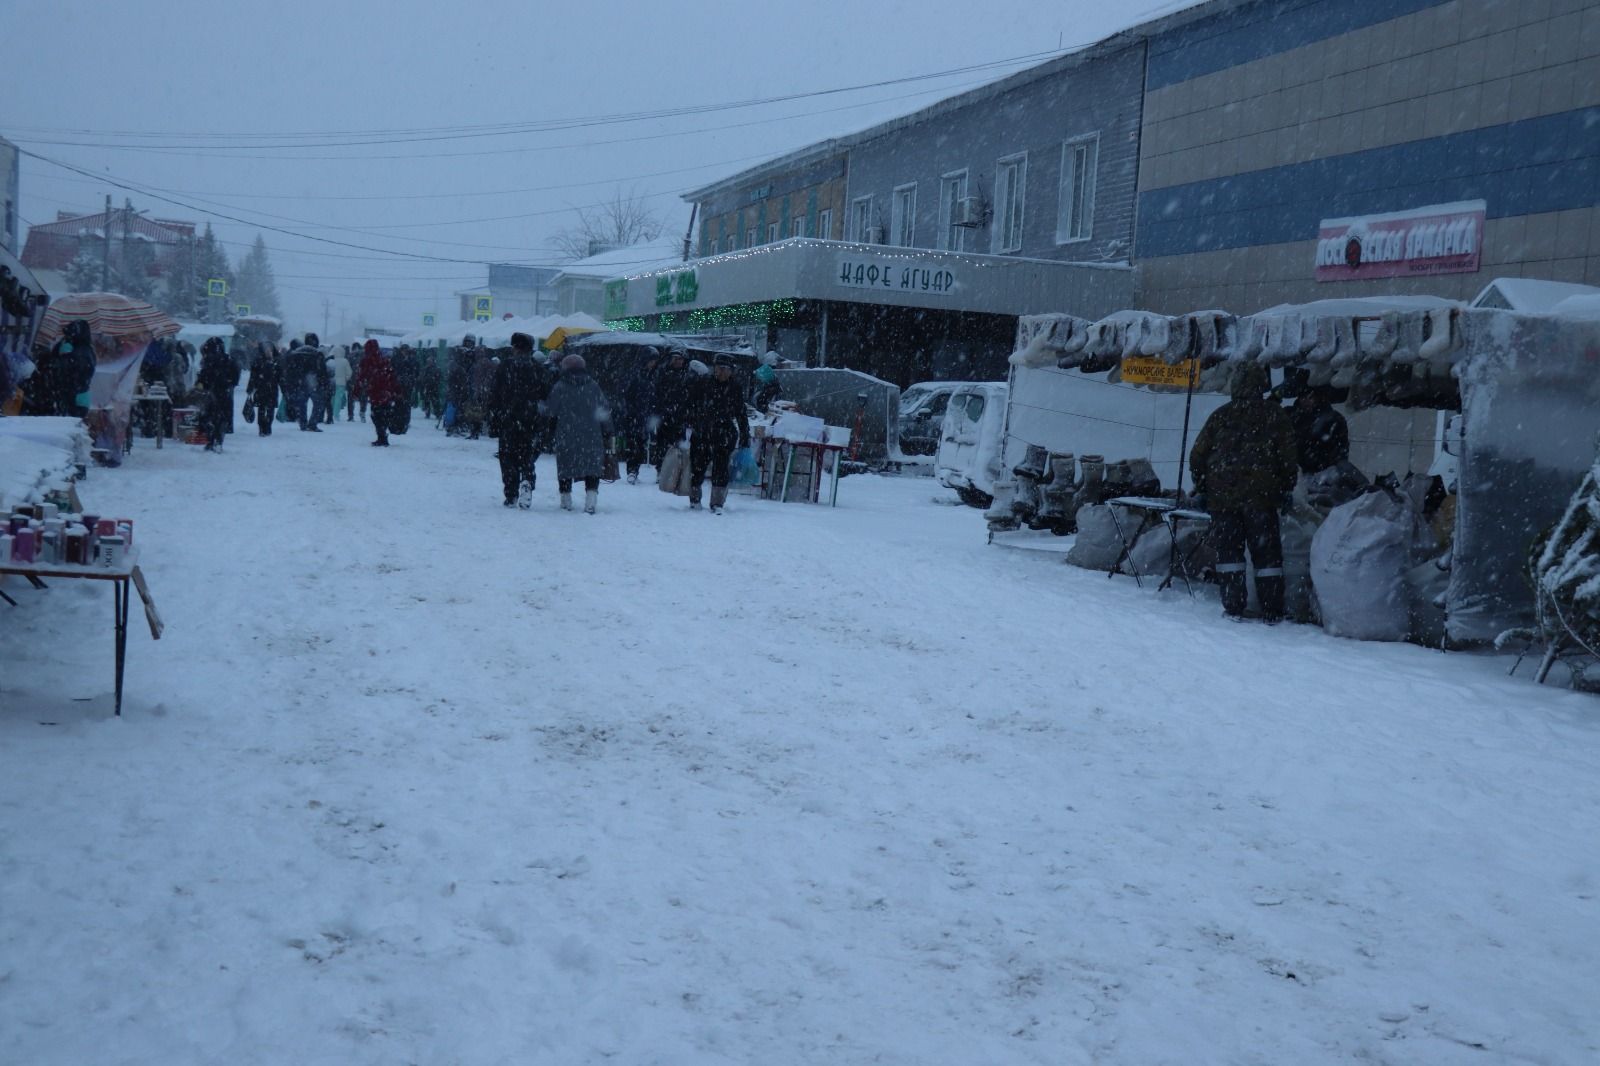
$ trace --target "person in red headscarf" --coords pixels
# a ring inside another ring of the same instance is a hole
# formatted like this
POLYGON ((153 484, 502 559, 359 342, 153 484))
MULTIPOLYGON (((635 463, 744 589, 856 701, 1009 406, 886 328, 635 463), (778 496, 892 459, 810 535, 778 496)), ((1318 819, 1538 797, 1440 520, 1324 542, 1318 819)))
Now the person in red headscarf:
POLYGON ((389 446, 388 433, 390 427, 393 408, 400 396, 398 381, 392 364, 382 353, 377 340, 369 338, 365 343, 363 356, 355 378, 355 387, 364 390, 371 404, 372 420, 378 438, 371 445, 385 447, 389 446))

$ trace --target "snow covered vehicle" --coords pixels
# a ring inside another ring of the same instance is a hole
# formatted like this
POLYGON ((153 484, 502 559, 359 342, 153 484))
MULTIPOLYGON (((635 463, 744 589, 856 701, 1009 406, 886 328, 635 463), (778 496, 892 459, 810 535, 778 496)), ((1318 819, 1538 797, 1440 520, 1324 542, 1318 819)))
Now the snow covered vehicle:
POLYGON ((956 491, 963 502, 973 507, 986 508, 992 503, 996 482, 1000 479, 1008 386, 1000 382, 979 382, 959 385, 950 394, 935 462, 936 475, 941 484, 956 491))
POLYGON ((954 393, 964 383, 931 381, 914 384, 906 388, 900 395, 898 422, 898 437, 900 452, 906 456, 931 456, 936 454, 939 448, 944 417, 954 393))

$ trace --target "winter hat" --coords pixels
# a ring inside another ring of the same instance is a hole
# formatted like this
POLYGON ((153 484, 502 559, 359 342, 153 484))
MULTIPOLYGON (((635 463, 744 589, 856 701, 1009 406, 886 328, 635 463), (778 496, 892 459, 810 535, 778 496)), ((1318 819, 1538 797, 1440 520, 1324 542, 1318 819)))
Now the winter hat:
POLYGON ((580 371, 586 369, 586 363, 582 356, 575 353, 564 356, 560 364, 561 371, 580 371))
POLYGON ((1255 363, 1246 363, 1235 370, 1230 386, 1230 395, 1235 399, 1260 399, 1270 386, 1270 378, 1266 369, 1255 363))
POLYGON ((369 355, 376 355, 380 354, 380 346, 376 339, 368 338, 363 347, 364 354, 369 355))
POLYGON ((732 369, 736 367, 737 362, 731 355, 723 354, 718 354, 714 360, 715 367, 725 367, 732 369))
POLYGON ((710 368, 704 363, 699 360, 691 360, 688 365, 688 369, 697 376, 704 376, 710 374, 710 368))
POLYGON ((320 343, 318 337, 315 333, 309 332, 305 335, 304 343, 308 346, 313 347, 318 347, 320 343))
POLYGON ((519 352, 531 352, 534 347, 534 339, 528 334, 521 332, 516 332, 511 335, 510 341, 512 349, 519 352))

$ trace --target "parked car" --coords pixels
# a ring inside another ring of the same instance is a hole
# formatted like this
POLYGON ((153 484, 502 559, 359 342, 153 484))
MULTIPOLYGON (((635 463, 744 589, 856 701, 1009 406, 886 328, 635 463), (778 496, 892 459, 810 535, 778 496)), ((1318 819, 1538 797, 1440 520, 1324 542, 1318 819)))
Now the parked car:
POLYGON ((924 382, 910 386, 901 393, 898 423, 899 448, 902 454, 908 456, 934 456, 938 450, 943 420, 952 393, 964 384, 960 382, 924 382))
POLYGON ((963 502, 974 507, 987 508, 991 505, 996 481, 1000 480, 1008 386, 1002 382, 961 383, 950 393, 941 431, 935 464, 936 475, 942 485, 955 489, 963 502))

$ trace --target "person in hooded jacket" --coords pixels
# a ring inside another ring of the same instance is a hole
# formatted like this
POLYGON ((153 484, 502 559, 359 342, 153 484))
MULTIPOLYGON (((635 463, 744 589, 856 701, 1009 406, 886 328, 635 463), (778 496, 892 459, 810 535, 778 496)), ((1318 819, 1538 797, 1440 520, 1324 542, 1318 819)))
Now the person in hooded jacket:
POLYGON ((690 395, 691 465, 690 508, 698 510, 701 505, 701 483, 709 473, 711 481, 710 507, 712 514, 721 514, 727 498, 734 447, 748 447, 750 436, 747 412, 740 384, 734 375, 734 360, 727 356, 717 356, 714 370, 707 373, 703 363, 690 364, 695 376, 690 395))
POLYGON ((234 375, 237 369, 236 365, 228 354, 220 338, 210 337, 202 345, 202 361, 196 385, 203 398, 202 428, 207 440, 205 451, 220 451, 227 431, 227 408, 231 406, 234 375))
POLYGON ((443 410, 441 399, 443 376, 439 366, 436 349, 427 348, 422 350, 418 378, 418 383, 424 417, 436 421, 442 416, 443 410))
POLYGON ((654 383, 653 398, 655 433, 652 463, 659 469, 667 449, 678 445, 688 424, 690 382, 687 357, 683 351, 674 348, 666 357, 665 364, 658 369, 654 383))
POLYGON ((661 354, 652 347, 641 365, 632 368, 632 373, 622 390, 618 427, 623 439, 623 459, 626 464, 628 484, 636 484, 643 464, 648 460, 652 436, 655 429, 655 382, 661 354))
POLYGON ((337 421, 337 412, 342 409, 348 410, 349 398, 349 384, 353 371, 345 347, 336 345, 331 348, 325 360, 330 369, 333 381, 333 401, 326 420, 331 424, 337 421))
POLYGON ((282 369, 273 347, 262 342, 258 347, 257 357, 252 365, 249 387, 250 400, 255 410, 259 436, 271 436, 273 417, 277 409, 282 375, 282 369))
POLYGON ((1216 550, 1225 613, 1232 618, 1243 617, 1247 604, 1246 549, 1255 568, 1257 594, 1263 620, 1277 623, 1284 615, 1284 575, 1279 512, 1290 509, 1297 470, 1294 427, 1281 405, 1263 396, 1269 385, 1267 370, 1252 362, 1237 368, 1230 387, 1232 399, 1212 413, 1198 435, 1189 457, 1197 507, 1211 512, 1210 538, 1216 550))
POLYGON ((472 366, 476 343, 475 338, 469 334, 464 337, 461 345, 451 351, 449 365, 446 377, 446 408, 453 408, 453 419, 451 425, 446 428, 448 436, 464 436, 466 424, 465 410, 470 392, 472 366))
POLYGON ((389 447, 388 433, 391 423, 392 408, 399 398, 398 382, 390 361, 384 357, 377 341, 369 338, 365 343, 363 356, 355 378, 357 386, 364 389, 371 403, 371 420, 376 432, 376 438, 372 446, 389 447))
POLYGON ((284 359, 282 387, 290 417, 302 431, 321 432, 320 427, 312 422, 308 409, 317 393, 319 379, 323 371, 321 354, 317 346, 317 336, 309 332, 300 343, 292 348, 284 359))
POLYGON ((535 467, 544 426, 541 406, 550 396, 550 384, 546 371, 534 355, 534 338, 520 331, 511 336, 512 354, 501 361, 496 372, 489 408, 490 424, 498 434, 500 463, 505 506, 530 507, 536 479, 535 467))
POLYGON ((561 376, 552 387, 542 410, 548 419, 553 451, 556 457, 561 508, 572 510, 572 489, 576 480, 583 480, 586 490, 585 513, 595 514, 600 476, 606 464, 606 443, 613 431, 609 404, 600 387, 589 374, 583 356, 567 354, 561 361, 561 376))
POLYGON ((753 375, 756 383, 756 390, 753 400, 753 405, 758 412, 766 413, 771 403, 781 397, 782 390, 775 370, 781 358, 776 351, 767 351, 753 375))

